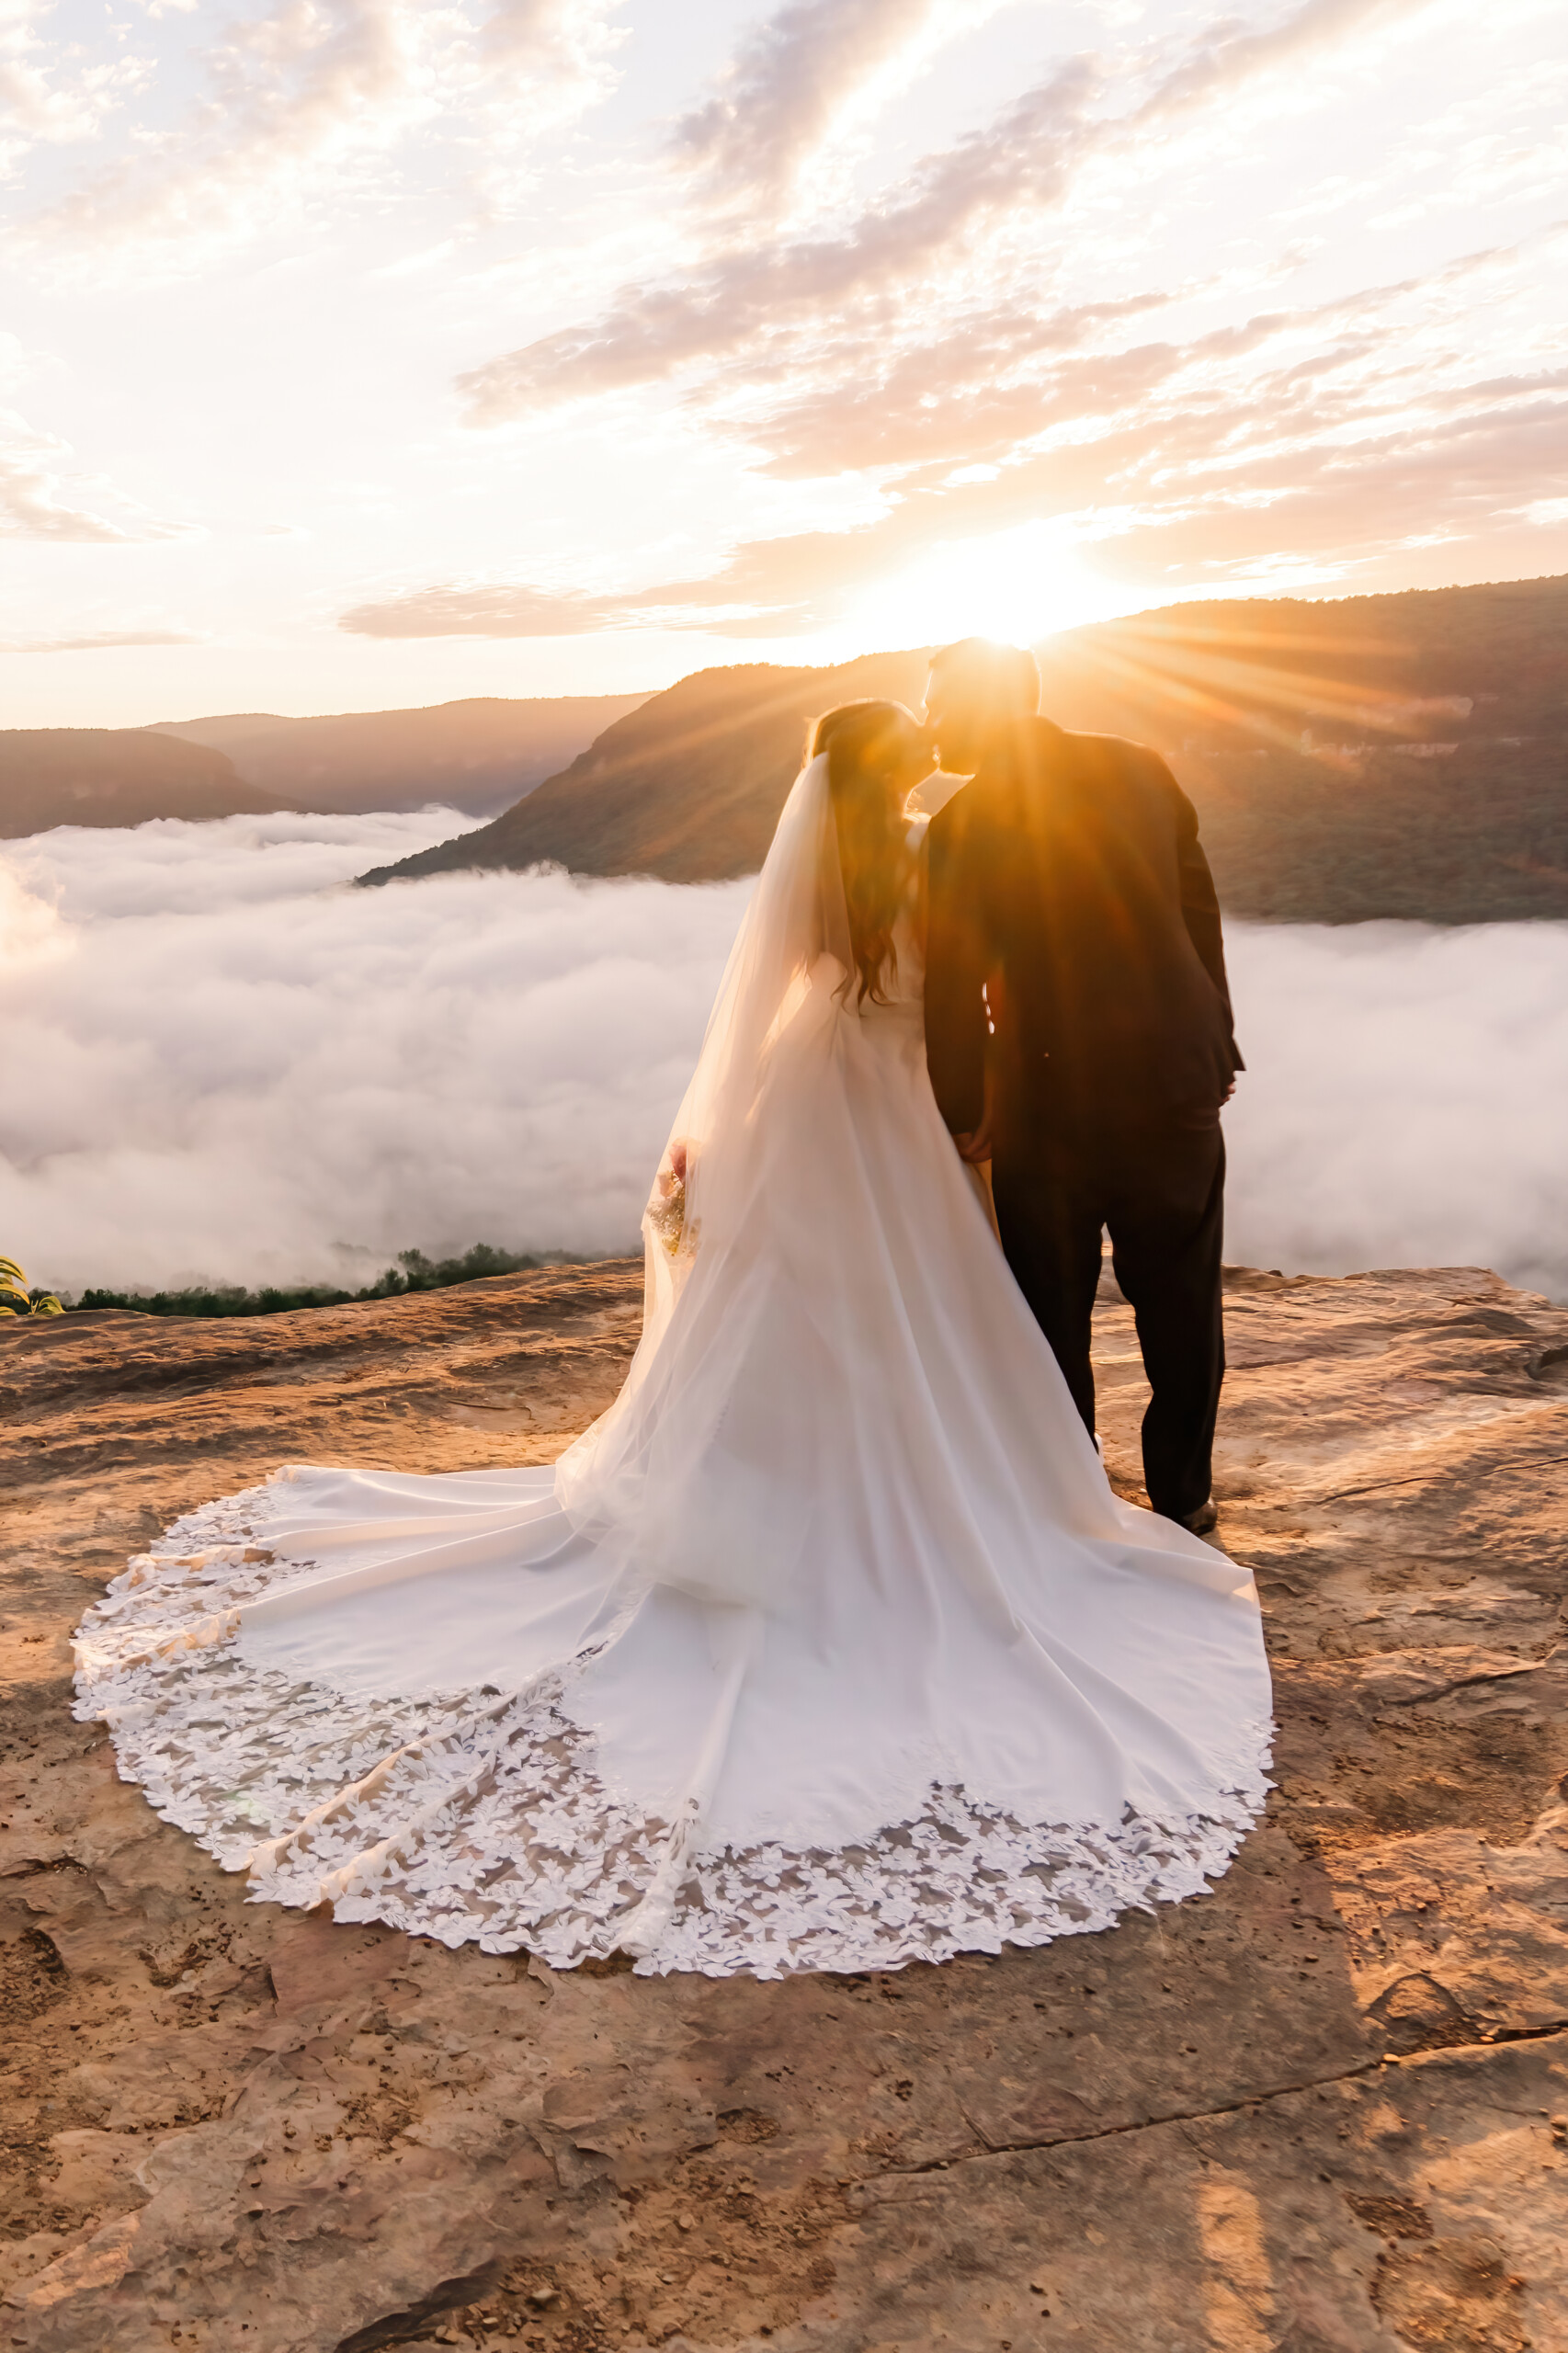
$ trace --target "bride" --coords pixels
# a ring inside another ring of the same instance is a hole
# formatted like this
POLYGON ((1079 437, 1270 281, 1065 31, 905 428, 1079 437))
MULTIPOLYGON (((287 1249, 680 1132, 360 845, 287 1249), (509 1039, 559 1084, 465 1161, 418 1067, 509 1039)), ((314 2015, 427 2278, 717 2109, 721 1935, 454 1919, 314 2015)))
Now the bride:
POLYGON ((1193 1535, 1117 1498, 932 1098, 922 1036, 921 832, 903 803, 930 762, 907 710, 868 701, 821 720, 745 915, 645 1216, 645 1328, 619 1398, 553 1468, 435 1476, 301 1465, 183 1520, 120 1577, 78 1634, 78 1713, 110 1724, 122 1774, 264 1898, 498 1951, 527 1948, 560 1969, 620 1949, 644 1972, 882 1969, 1108 1927, 1123 1909, 1197 1893, 1231 1859, 1262 1802, 1271 1697, 1252 1578, 1193 1535))

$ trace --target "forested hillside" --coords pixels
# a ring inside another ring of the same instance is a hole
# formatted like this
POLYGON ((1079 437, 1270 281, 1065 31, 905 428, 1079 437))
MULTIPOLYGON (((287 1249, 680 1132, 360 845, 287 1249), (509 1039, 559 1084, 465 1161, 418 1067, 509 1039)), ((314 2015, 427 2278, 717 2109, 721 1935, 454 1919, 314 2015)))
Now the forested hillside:
POLYGON ((1568 578, 1320 602, 1287 599, 1188 606, 1077 631, 1043 649, 1045 707, 1064 723, 1130 734, 1162 749, 1196 802, 1224 903, 1237 915, 1338 922, 1388 915, 1451 922, 1568 915, 1568 578))
POLYGON ((281 805, 278 795, 243 781, 225 755, 215 749, 134 730, 61 729, 0 731, 0 838, 17 838, 62 825, 129 827, 160 816, 197 821, 273 810, 281 805))

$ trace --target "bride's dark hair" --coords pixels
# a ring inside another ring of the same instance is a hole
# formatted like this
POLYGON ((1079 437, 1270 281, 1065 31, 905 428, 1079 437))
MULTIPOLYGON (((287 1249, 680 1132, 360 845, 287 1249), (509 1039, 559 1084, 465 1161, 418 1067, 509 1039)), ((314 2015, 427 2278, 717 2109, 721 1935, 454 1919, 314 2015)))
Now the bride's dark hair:
POLYGON ((919 731, 907 708, 892 700, 868 699, 835 707, 816 720, 808 737, 807 758, 826 753, 829 792, 835 817, 852 951, 858 981, 858 1002, 887 1003, 882 985, 885 966, 897 967, 893 934, 911 870, 901 792, 896 790, 901 751, 919 731))

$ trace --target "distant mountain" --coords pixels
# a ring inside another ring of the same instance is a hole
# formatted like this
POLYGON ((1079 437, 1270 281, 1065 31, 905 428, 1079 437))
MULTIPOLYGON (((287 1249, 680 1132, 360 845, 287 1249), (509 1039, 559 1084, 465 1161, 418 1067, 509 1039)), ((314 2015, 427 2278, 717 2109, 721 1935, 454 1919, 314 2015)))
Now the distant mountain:
MULTIPOLYGON (((1278 598, 1181 605, 1063 634, 1040 648, 1045 710, 1066 726, 1126 734, 1161 749, 1196 803, 1223 902, 1233 914, 1308 922, 1400 916, 1450 923, 1568 914, 1568 577, 1326 601, 1278 598)), ((878 654, 836 669, 790 670, 761 664, 695 674, 617 722, 565 769, 490 824, 362 878, 367 883, 466 867, 519 868, 552 861, 585 874, 644 873, 673 881, 717 880, 756 870, 798 763, 807 718, 835 701, 874 692, 918 704, 925 684, 923 654, 878 654)))
POLYGON ((64 824, 113 827, 136 825, 154 817, 204 820, 273 810, 281 805, 278 795, 244 781, 222 752, 133 730, 51 729, 0 731, 0 837, 16 838, 64 824))
POLYGON ((160 723, 152 731, 224 753, 243 780, 278 797, 277 803, 312 812, 352 813, 414 808, 437 800, 475 816, 489 816, 558 771, 602 731, 646 699, 633 694, 538 699, 471 699, 431 707, 298 719, 254 712, 160 723))
POLYGON ((472 867, 521 868, 549 862, 592 874, 643 873, 680 881, 724 879, 759 868, 790 782, 797 771, 810 718, 837 702, 869 694, 920 703, 926 674, 924 653, 869 655, 839 667, 788 669, 759 663, 695 673, 609 727, 566 768, 490 824, 362 878, 366 882, 472 867))
POLYGON ((294 719, 262 713, 237 714, 132 729, 0 730, 0 838, 14 838, 65 824, 129 827, 159 817, 201 820, 283 810, 344 813, 415 808, 436 801, 480 817, 516 801, 645 698, 623 695, 460 701, 424 709, 294 719))

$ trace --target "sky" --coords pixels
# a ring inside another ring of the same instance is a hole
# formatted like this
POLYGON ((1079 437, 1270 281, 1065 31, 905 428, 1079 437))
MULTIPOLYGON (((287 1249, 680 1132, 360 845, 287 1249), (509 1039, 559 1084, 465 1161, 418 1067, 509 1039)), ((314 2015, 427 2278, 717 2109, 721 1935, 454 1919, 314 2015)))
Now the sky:
MULTIPOLYGON (((753 885, 574 881, 558 872, 447 874, 368 892, 348 878, 440 834, 451 812, 385 816, 234 818, 199 826, 165 820, 128 831, 63 828, 0 848, 0 1021, 7 1049, 0 1119, 0 1236, 35 1280, 74 1290, 197 1281, 366 1283, 403 1247, 446 1256, 482 1241, 514 1249, 609 1252, 635 1246, 642 1208, 697 1052, 722 964, 753 885)), ((1543 1081, 1568 1064, 1568 924, 1535 923, 1451 929, 1392 922, 1340 927, 1232 924, 1227 944, 1247 1069, 1228 1114, 1227 1260, 1295 1271, 1476 1264, 1568 1302, 1561 1171, 1568 1165, 1568 1093, 1543 1081)))
POLYGON ((498 695, 652 689, 710 662, 829 659, 983 629, 1030 639, 1077 621, 1210 593, 1346 593, 1568 571, 1568 56, 1558 0, 2 0, 0 162, 7 219, 0 270, 0 723, 115 725, 245 709, 304 713, 498 695))

